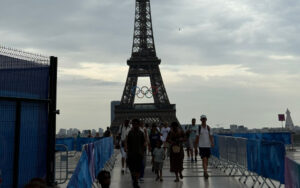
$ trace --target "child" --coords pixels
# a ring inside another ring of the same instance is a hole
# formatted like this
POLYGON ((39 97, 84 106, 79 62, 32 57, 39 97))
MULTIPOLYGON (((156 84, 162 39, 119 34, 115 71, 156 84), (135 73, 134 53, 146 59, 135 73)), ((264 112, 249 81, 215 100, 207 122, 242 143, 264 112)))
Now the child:
POLYGON ((156 181, 160 180, 161 182, 163 181, 162 176, 162 171, 163 163, 165 158, 165 154, 164 149, 160 146, 162 146, 162 142, 161 140, 157 140, 155 149, 153 150, 153 154, 152 163, 153 161, 155 171, 157 175, 156 181))

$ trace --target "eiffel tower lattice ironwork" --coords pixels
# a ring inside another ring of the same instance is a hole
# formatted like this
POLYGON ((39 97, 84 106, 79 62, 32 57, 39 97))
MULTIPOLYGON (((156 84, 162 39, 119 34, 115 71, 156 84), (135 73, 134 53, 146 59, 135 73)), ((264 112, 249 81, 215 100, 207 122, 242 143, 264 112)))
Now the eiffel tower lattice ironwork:
POLYGON ((175 104, 170 104, 168 97, 162 78, 159 67, 161 60, 156 55, 152 26, 151 11, 150 0, 136 0, 134 32, 131 58, 127 62, 129 69, 127 78, 120 105, 115 106, 115 118, 112 123, 111 127, 114 133, 122 123, 127 119, 138 118, 144 120, 145 123, 149 123, 165 121, 168 122, 178 121, 176 117, 176 109, 175 104), (135 100, 138 77, 150 77, 152 95, 155 103, 150 103, 134 104, 134 98, 135 100))

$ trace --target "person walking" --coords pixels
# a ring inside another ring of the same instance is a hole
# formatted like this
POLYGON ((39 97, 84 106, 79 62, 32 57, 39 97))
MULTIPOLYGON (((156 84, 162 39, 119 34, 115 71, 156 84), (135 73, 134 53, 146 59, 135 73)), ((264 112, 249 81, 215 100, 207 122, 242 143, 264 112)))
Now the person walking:
POLYGON ((127 152, 127 163, 129 167, 131 173, 133 185, 134 188, 140 188, 138 180, 140 176, 140 172, 142 168, 142 164, 144 156, 145 146, 145 137, 143 133, 140 129, 140 120, 138 119, 133 119, 132 122, 132 128, 129 132, 125 143, 125 148, 127 152))
POLYGON ((198 143, 196 141, 196 136, 198 131, 198 127, 196 125, 196 120, 194 117, 192 120, 192 125, 190 125, 188 129, 189 135, 188 139, 189 145, 190 154, 191 158, 190 159, 193 164, 194 161, 197 162, 197 157, 198 151, 197 146, 198 148, 198 143))
POLYGON ((179 176, 181 180, 182 178, 183 180, 182 170, 183 172, 183 166, 184 152, 182 143, 186 140, 184 132, 179 128, 179 124, 177 122, 173 122, 171 125, 171 130, 167 138, 167 141, 170 145, 171 150, 170 153, 170 172, 174 172, 176 176, 175 182, 179 182, 179 176))
POLYGON ((131 129, 130 124, 129 125, 130 121, 129 120, 125 120, 123 124, 121 126, 119 130, 120 144, 120 148, 122 159, 121 158, 122 162, 122 167, 121 172, 124 173, 126 172, 127 167, 126 163, 127 155, 125 151, 125 145, 126 139, 128 134, 131 129))
POLYGON ((161 130, 161 140, 163 144, 163 148, 165 152, 168 150, 169 146, 168 142, 166 142, 167 137, 171 129, 170 128, 169 126, 168 128, 168 123, 166 122, 165 121, 161 130))
POLYGON ((165 159, 165 152, 163 148, 162 147, 162 142, 161 140, 157 140, 155 150, 154 148, 153 154, 152 161, 154 168, 156 175, 157 173, 156 181, 160 180, 161 182, 163 181, 162 174, 163 163, 165 159))
MULTIPOLYGON (((190 148, 189 141, 190 140, 186 139, 185 144, 184 142, 186 149, 186 151, 188 159, 190 159, 190 148)), ((187 126, 185 126, 184 133, 185 133, 185 137, 188 138, 189 138, 189 129, 188 131, 189 127, 187 126)))
MULTIPOLYGON (((152 127, 149 137, 150 141, 150 148, 152 158, 153 156, 153 152, 156 146, 156 142, 161 139, 160 138, 161 135, 159 131, 158 131, 156 123, 154 123, 153 122, 152 127)), ((154 164, 152 164, 152 172, 155 172, 154 168, 154 164)))
POLYGON ((159 129, 157 129, 157 127, 156 123, 153 123, 152 126, 152 128, 149 136, 150 142, 151 155, 153 155, 153 151, 156 146, 157 139, 158 140, 159 140, 161 135, 159 131, 159 129))
POLYGON ((147 148, 148 147, 150 147, 149 140, 148 132, 145 126, 143 121, 141 121, 140 124, 140 129, 143 133, 145 138, 144 156, 143 158, 142 167, 141 169, 139 181, 142 183, 144 182, 144 176, 146 164, 147 148))
POLYGON ((202 160, 202 163, 204 171, 204 175, 205 179, 208 179, 209 176, 207 171, 208 165, 208 161, 210 157, 211 153, 211 147, 214 147, 214 142, 211 130, 209 126, 207 124, 207 119, 206 115, 201 115, 200 120, 201 120, 201 124, 198 129, 197 139, 196 139, 198 143, 200 156, 202 160))

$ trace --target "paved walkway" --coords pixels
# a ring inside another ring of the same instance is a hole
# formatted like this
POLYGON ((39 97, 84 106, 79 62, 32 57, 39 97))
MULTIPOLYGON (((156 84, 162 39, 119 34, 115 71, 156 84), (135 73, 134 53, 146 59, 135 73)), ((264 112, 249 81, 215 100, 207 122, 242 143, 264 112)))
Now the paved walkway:
MULTIPOLYGON (((234 177, 229 177, 218 169, 214 169, 210 167, 208 171, 210 176, 209 180, 205 180, 203 176, 203 169, 201 163, 198 158, 198 163, 191 163, 185 159, 184 164, 185 171, 183 172, 184 178, 181 182, 177 183, 174 182, 175 179, 174 174, 169 173, 169 161, 170 160, 166 159, 163 170, 163 176, 164 182, 156 182, 155 179, 156 176, 151 171, 150 157, 148 157, 147 165, 145 173, 144 183, 140 184, 141 188, 193 188, 197 187, 206 188, 240 188, 245 186, 237 181, 234 177)), ((119 154, 115 167, 112 172, 112 181, 111 188, 132 188, 131 178, 129 172, 125 174, 121 174, 121 163, 120 156, 119 154)))

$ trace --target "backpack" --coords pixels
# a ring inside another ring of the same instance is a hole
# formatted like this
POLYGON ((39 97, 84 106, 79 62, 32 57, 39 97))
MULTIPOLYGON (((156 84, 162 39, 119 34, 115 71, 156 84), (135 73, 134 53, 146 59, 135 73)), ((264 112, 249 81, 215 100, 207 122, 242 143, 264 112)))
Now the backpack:
MULTIPOLYGON (((200 136, 202 125, 199 125, 198 128, 198 132, 199 136, 200 136)), ((208 133, 209 131, 209 137, 210 135, 210 128, 207 124, 208 133)))

